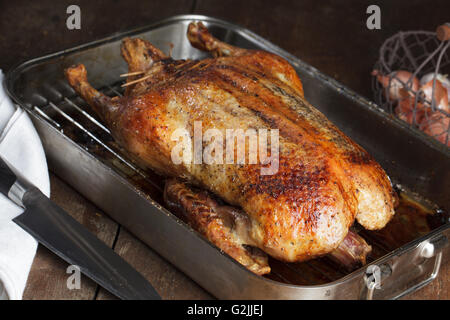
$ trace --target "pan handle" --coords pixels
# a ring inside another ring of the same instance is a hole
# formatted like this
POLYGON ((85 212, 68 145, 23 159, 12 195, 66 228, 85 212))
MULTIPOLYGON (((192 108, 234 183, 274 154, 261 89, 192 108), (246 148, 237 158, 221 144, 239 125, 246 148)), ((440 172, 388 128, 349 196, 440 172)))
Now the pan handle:
POLYGON ((367 289, 363 291, 361 298, 368 300, 377 299, 377 289, 383 289, 381 294, 383 298, 394 299, 400 298, 421 288, 429 283, 437 277, 443 259, 443 255, 450 253, 445 249, 448 245, 448 235, 450 228, 445 231, 419 244, 412 250, 407 253, 397 255, 383 262, 378 265, 374 264, 368 266, 364 280, 367 289))

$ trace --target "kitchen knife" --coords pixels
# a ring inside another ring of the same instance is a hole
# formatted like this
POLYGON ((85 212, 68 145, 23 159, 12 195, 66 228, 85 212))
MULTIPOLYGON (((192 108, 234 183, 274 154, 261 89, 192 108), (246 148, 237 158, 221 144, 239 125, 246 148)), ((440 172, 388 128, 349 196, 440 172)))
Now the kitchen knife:
POLYGON ((24 178, 10 165, 0 157, 0 192, 6 196, 18 205, 25 208, 24 212, 13 220, 17 224, 34 237, 40 243, 70 264, 78 266, 81 272, 110 292, 121 299, 134 300, 157 300, 161 299, 156 291, 147 280, 126 262, 109 247, 97 238, 62 209, 53 202, 38 189, 24 178))

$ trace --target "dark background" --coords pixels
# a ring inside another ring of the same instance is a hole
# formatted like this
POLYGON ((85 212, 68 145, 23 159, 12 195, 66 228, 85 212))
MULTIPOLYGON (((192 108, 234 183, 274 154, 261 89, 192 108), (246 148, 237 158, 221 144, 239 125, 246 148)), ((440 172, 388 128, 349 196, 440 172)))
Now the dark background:
POLYGON ((378 49, 386 38, 401 30, 435 30, 436 26, 450 20, 450 0, 424 0, 358 1, 354 0, 338 1, 327 1, 223 0, 154 0, 150 1, 134 0, 123 1, 106 0, 96 1, 88 0, 28 1, 20 0, 10 1, 0 0, 0 68, 6 71, 19 62, 101 38, 114 33, 149 24, 173 15, 193 13, 207 15, 228 20, 251 30, 279 46, 361 94, 372 100, 370 72, 378 56, 378 49), (78 4, 81 9, 81 30, 67 30, 66 25, 66 7, 71 4, 78 4), (371 4, 378 4, 381 9, 381 30, 367 30, 366 25, 366 8, 371 4))

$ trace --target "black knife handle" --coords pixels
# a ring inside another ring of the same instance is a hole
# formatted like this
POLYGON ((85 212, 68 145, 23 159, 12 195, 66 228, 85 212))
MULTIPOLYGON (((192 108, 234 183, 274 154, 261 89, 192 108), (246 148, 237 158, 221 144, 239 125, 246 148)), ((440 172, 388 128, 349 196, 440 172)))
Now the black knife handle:
POLYGON ((13 171, 11 170, 4 160, 0 157, 0 192, 6 196, 7 198, 10 189, 15 182, 17 178, 13 171))
POLYGON ((13 220, 42 244, 67 262, 80 267, 81 272, 121 299, 156 300, 161 299, 155 289, 149 284, 147 280, 126 262, 108 246, 96 237, 61 208, 53 202, 35 187, 31 187, 23 194, 22 201, 27 210, 13 220))

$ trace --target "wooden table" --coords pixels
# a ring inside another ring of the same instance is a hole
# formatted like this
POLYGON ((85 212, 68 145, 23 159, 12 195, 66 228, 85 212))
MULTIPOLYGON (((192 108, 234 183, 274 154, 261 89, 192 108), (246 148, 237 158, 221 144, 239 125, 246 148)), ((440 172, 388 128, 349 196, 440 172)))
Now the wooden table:
MULTIPOLYGON (((131 0, 127 1, 58 1, 44 0, 33 2, 17 0, 0 4, 0 65, 6 71, 18 62, 71 47, 135 27, 149 24, 169 16, 188 13, 203 14, 225 19, 248 28, 271 41, 366 97, 372 98, 369 74, 377 58, 378 50, 384 39, 400 30, 433 30, 438 24, 445 22, 450 8, 447 0, 435 1, 429 6, 426 1, 412 0, 389 2, 352 0, 343 2, 331 1, 288 1, 258 0, 247 1, 233 0, 229 1, 193 0, 178 1, 174 0, 148 1, 131 0), (82 30, 66 30, 66 7, 71 4, 79 4, 82 14, 82 30), (377 4, 382 8, 382 30, 368 30, 365 25, 367 16, 366 9, 369 4, 377 4)), ((195 283, 124 229, 56 176, 51 174, 51 198, 122 256, 152 283, 164 299, 209 299, 213 297, 195 283)), ((24 295, 24 299, 115 299, 87 278, 82 278, 80 290, 67 290, 67 264, 39 245, 24 295)), ((449 299, 450 264, 446 260, 438 277, 431 284, 406 298, 411 299, 449 299)))

